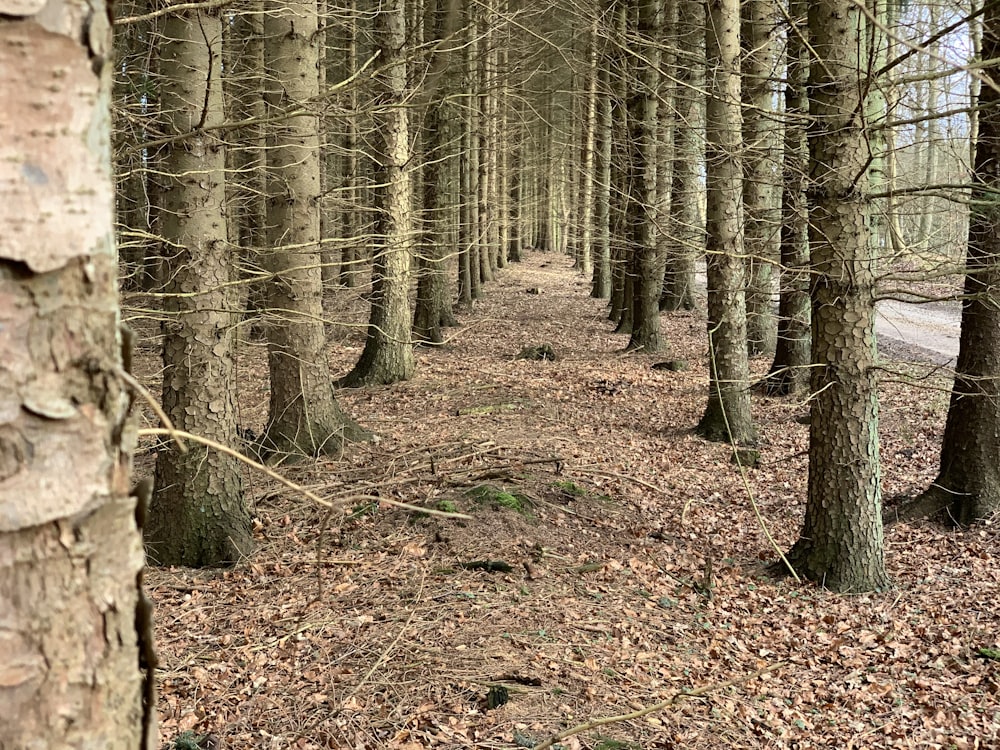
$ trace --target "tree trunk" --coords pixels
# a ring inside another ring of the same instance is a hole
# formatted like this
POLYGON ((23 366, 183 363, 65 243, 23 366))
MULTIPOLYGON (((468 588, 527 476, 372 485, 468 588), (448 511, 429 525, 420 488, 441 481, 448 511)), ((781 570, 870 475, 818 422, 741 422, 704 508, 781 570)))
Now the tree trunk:
POLYGON ((744 171, 743 198, 745 215, 744 248, 746 254, 748 280, 746 297, 748 354, 752 356, 774 353, 776 340, 776 323, 773 308, 774 285, 772 269, 777 257, 779 230, 772 204, 777 176, 773 80, 776 74, 777 40, 776 36, 777 6, 775 0, 747 0, 743 6, 743 44, 744 48, 742 92, 745 105, 743 130, 744 150, 744 171))
POLYGON ((710 372, 708 402, 705 412, 697 427, 698 434, 710 440, 746 444, 755 443, 756 435, 750 411, 744 290, 745 268, 743 248, 740 89, 740 17, 739 0, 710 0, 706 38, 706 59, 711 81, 706 114, 707 262, 709 363, 710 372))
POLYGON ((858 5, 849 0, 815 0, 808 7, 811 53, 809 80, 810 102, 809 235, 812 257, 812 363, 808 497, 804 524, 798 541, 786 557, 797 572, 836 591, 869 591, 889 585, 884 563, 878 436, 874 302, 875 257, 869 239, 863 189, 869 153, 863 117, 864 104, 859 83, 867 68, 861 52, 864 48, 866 19, 858 5))
MULTIPOLYGON (((365 438, 367 434, 343 414, 335 400, 325 350, 322 302, 322 282, 319 258, 319 180, 320 158, 316 116, 311 113, 274 122, 270 127, 267 156, 267 237, 269 252, 265 257, 266 268, 275 275, 268 285, 268 346, 271 389, 268 422, 262 444, 266 453, 297 455, 338 454, 346 442, 365 438)), ((272 86, 265 95, 273 117, 288 109, 298 109, 318 96, 316 33, 317 9, 315 0, 266 1, 265 28, 265 56, 272 86)))
POLYGON ((679 4, 676 37, 677 41, 675 106, 677 111, 677 119, 673 134, 674 150, 670 204, 670 217, 667 226, 670 239, 666 248, 664 280, 659 309, 666 311, 689 310, 694 308, 695 257, 702 255, 705 240, 699 207, 701 193, 700 170, 704 160, 704 142, 703 91, 705 78, 704 44, 705 6, 700 0, 676 0, 679 4))
POLYGON ((806 87, 809 69, 806 20, 807 0, 790 0, 788 11, 791 22, 787 43, 787 71, 786 75, 782 215, 780 238, 781 268, 778 326, 775 356, 766 381, 766 390, 769 395, 782 396, 802 393, 809 386, 810 340, 808 213, 806 194, 808 159, 808 145, 806 135, 808 104, 806 87))
POLYGON ((375 36, 380 51, 381 73, 374 78, 380 90, 375 119, 376 131, 383 136, 377 180, 376 250, 373 266, 373 284, 371 312, 364 349, 357 364, 340 382, 349 387, 376 384, 388 384, 412 378, 415 366, 411 337, 411 319, 408 299, 413 238, 412 225, 412 187, 406 168, 410 158, 408 111, 405 105, 407 92, 405 6, 404 0, 387 0, 375 16, 375 36))
MULTIPOLYGON (((419 276, 412 337, 417 341, 439 344, 443 341, 442 327, 456 324, 451 308, 445 265, 448 249, 448 236, 446 224, 449 214, 449 196, 446 189, 447 177, 453 157, 447 150, 452 135, 446 124, 443 98, 446 94, 439 80, 436 90, 428 92, 436 99, 427 103, 423 126, 426 163, 422 173, 423 204, 421 245, 417 252, 419 276)), ((451 55, 452 43, 444 40, 454 32, 455 14, 450 6, 451 0, 430 0, 428 23, 435 51, 430 70, 439 69, 443 72, 451 55)))
POLYGON ((139 655, 151 649, 148 607, 140 607, 142 552, 135 498, 129 496, 134 431, 127 421, 130 399, 120 375, 123 366, 116 287, 117 268, 113 238, 114 190, 110 166, 111 35, 104 4, 96 0, 83 11, 76 4, 48 4, 36 19, 31 12, 42 4, 5 3, 0 19, 0 117, 3 199, 0 203, 0 317, 4 323, 0 342, 0 613, 0 748, 148 748, 156 745, 153 694, 144 690, 139 655))
POLYGON ((594 264, 591 293, 591 298, 606 299, 611 295, 611 230, 610 213, 612 166, 612 119, 611 86, 609 69, 611 60, 606 52, 599 69, 598 112, 595 153, 597 163, 595 179, 596 185, 594 224, 594 264))
POLYGON ((637 39, 631 43, 633 49, 638 48, 638 57, 628 104, 629 143, 628 182, 629 188, 626 211, 632 258, 632 329, 627 349, 654 353, 662 350, 658 304, 662 283, 655 233, 657 190, 657 148, 660 41, 662 18, 660 0, 638 0, 637 39))
MULTIPOLYGON (((165 146, 162 199, 163 215, 161 230, 173 251, 166 261, 163 337, 163 409, 176 428, 231 446, 237 442, 234 344, 238 303, 225 214, 225 148, 220 138, 203 131, 165 146)), ((244 502, 239 463, 231 456, 194 444, 183 451, 169 441, 157 455, 155 488, 145 535, 150 557, 155 564, 200 567, 233 564, 252 549, 251 522, 244 502)), ((192 12, 167 17, 161 49, 161 106, 168 134, 181 136, 203 126, 211 127, 224 121, 221 81, 222 22, 217 14, 192 12)))
MULTIPOLYGON (((943 440, 939 476, 907 515, 913 517, 940 512, 946 523, 964 525, 990 518, 1000 512, 1000 376, 1000 202, 996 196, 1000 185, 1000 96, 993 85, 983 85, 974 104, 979 107, 978 137, 974 157, 973 186, 966 259, 966 271, 959 354, 943 440)), ((990 4, 984 14, 981 39, 983 60, 994 61, 981 72, 995 80, 1000 67, 995 61, 1000 58, 1000 7, 990 4)))

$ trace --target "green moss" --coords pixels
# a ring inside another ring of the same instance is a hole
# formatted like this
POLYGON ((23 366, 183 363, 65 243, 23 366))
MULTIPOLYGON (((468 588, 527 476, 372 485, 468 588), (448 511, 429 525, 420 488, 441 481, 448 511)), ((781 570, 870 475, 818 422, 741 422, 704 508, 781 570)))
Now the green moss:
POLYGON ((436 509, 442 512, 455 513, 459 512, 457 504, 453 500, 442 499, 437 502, 435 506, 436 509))
POLYGON ((572 481, 557 481, 553 483, 553 487, 569 495, 576 497, 583 497, 587 495, 587 491, 582 488, 572 481))
POLYGON ((480 485, 467 491, 466 495, 479 504, 487 504, 512 510, 523 515, 529 515, 530 511, 528 507, 529 503, 528 499, 522 496, 491 485, 480 485))
POLYGON ((595 746, 595 750, 640 750, 640 746, 634 743, 616 740, 605 737, 599 737, 599 741, 595 746))

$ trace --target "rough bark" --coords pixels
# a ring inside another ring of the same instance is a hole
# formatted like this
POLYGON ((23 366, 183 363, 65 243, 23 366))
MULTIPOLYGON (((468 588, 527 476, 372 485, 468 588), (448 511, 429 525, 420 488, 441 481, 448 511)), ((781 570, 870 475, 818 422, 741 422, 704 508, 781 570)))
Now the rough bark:
POLYGON ((632 77, 633 84, 628 103, 629 144, 628 179, 629 193, 626 197, 626 211, 632 258, 632 323, 630 340, 626 349, 655 353, 663 348, 660 333, 658 304, 662 285, 662 278, 655 237, 657 190, 657 148, 660 41, 662 10, 660 0, 638 0, 637 39, 632 44, 633 50, 637 48, 639 61, 632 77))
POLYGON ((594 226, 594 262, 591 297, 602 299, 610 298, 611 291, 611 235, 610 211, 612 168, 612 110, 609 67, 609 59, 605 52, 599 72, 598 113, 595 152, 596 160, 594 226))
POLYGON ((861 56, 866 21, 861 9, 850 0, 818 0, 809 4, 808 15, 811 51, 809 82, 810 100, 809 235, 812 257, 812 363, 808 499, 801 535, 787 557, 797 572, 834 590, 858 592, 884 588, 889 583, 884 564, 878 434, 878 405, 875 370, 874 251, 870 244, 863 190, 868 154, 859 77, 867 69, 861 56))
POLYGON ((139 636, 150 634, 137 619, 143 552, 136 524, 136 503, 129 493, 134 432, 127 418, 130 401, 120 375, 123 366, 116 288, 117 267, 113 237, 114 200, 110 150, 110 24, 104 2, 50 4, 0 1, 0 181, 0 321, 0 618, 0 748, 106 748, 117 750, 155 746, 151 703, 144 709, 139 636))
POLYGON ((403 0, 391 0, 382 4, 381 9, 375 16, 375 37, 379 47, 382 70, 375 78, 379 91, 375 116, 376 130, 382 137, 376 181, 376 218, 371 310, 364 349, 354 368, 341 381, 342 385, 351 387, 399 382, 412 377, 415 366, 411 336, 411 317, 408 297, 413 239, 412 224, 412 187, 406 168, 410 158, 408 111, 405 105, 407 86, 405 7, 403 0))
MULTIPOLYGON (((274 459, 280 456, 338 454, 346 442, 365 438, 366 433, 344 415, 335 401, 325 350, 319 246, 319 181, 320 157, 316 115, 310 113, 272 123, 268 133, 267 170, 267 236, 269 251, 265 257, 266 269, 275 275, 268 285, 267 333, 271 390, 268 421, 262 447, 274 459)), ((272 74, 266 98, 270 115, 301 107, 318 95, 316 32, 317 8, 315 0, 267 1, 265 8, 265 65, 272 74)))
POLYGON ((709 364, 710 371, 707 407, 696 429, 699 434, 709 440, 746 444, 755 443, 756 433, 750 411, 749 376, 747 354, 744 285, 741 136, 740 89, 740 13, 738 0, 710 0, 709 5, 709 22, 706 28, 706 58, 712 84, 706 110, 706 170, 707 208, 706 212, 709 364))
POLYGON ((788 12, 792 22, 788 35, 787 48, 782 206, 782 222, 780 234, 781 270, 777 338, 774 358, 765 383, 767 394, 777 396, 800 394, 808 387, 811 353, 809 279, 808 210, 806 196, 808 157, 808 145, 806 136, 808 59, 806 16, 807 9, 806 0, 790 0, 788 12))
POLYGON ((705 5, 699 0, 678 0, 678 7, 675 105, 678 119, 673 132, 674 150, 670 204, 670 217, 666 225, 669 239, 666 244, 664 280, 659 309, 667 311, 689 310, 694 308, 695 258, 703 253, 705 241, 699 206, 701 192, 700 169, 704 161, 704 97, 701 93, 704 87, 705 75, 704 47, 705 5))
MULTIPOLYGON (((237 442, 234 351, 237 305, 232 248, 228 245, 225 205, 225 147, 218 137, 203 131, 167 145, 164 156, 161 230, 173 252, 165 260, 163 346, 162 407, 175 427, 230 446, 237 442)), ((201 567, 234 563, 252 549, 250 516, 245 506, 239 464, 233 457, 195 444, 183 451, 169 441, 157 454, 154 494, 145 535, 150 560, 156 564, 201 567)), ((221 80, 222 21, 216 14, 195 12, 172 15, 166 20, 160 49, 162 114, 168 135, 184 135, 202 125, 210 127, 224 121, 221 80)))

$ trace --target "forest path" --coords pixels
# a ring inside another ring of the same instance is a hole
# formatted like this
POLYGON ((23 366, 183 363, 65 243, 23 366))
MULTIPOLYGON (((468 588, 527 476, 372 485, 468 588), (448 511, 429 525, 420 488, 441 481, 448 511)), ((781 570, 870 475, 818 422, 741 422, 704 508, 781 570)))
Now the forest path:
MULTIPOLYGON (((756 513, 784 549, 795 539, 804 507, 807 428, 798 422, 804 403, 753 396, 754 411, 761 433, 760 466, 740 472, 727 445, 705 443, 692 434, 708 393, 704 314, 662 315, 665 353, 625 354, 626 335, 612 333, 604 302, 588 297, 589 284, 562 255, 530 253, 488 286, 443 347, 417 350, 417 375, 405 384, 337 391, 344 408, 381 440, 351 447, 345 455, 281 467, 286 475, 336 504, 333 514, 259 474, 248 475, 258 549, 246 562, 226 571, 153 570, 148 575, 156 606, 161 724, 168 739, 183 730, 215 733, 229 750, 452 749, 512 750, 585 719, 620 714, 670 698, 679 690, 717 684, 783 661, 782 672, 676 705, 652 717, 607 726, 561 743, 571 750, 630 747, 696 750, 825 747, 1000 746, 1000 717, 991 662, 975 658, 976 647, 1000 648, 1000 542, 992 526, 969 536, 908 525, 886 530, 888 567, 900 588, 881 594, 839 598, 813 586, 760 578, 757 567, 774 556, 756 513), (466 513, 467 521, 425 517, 359 495, 466 513), (522 513, 479 495, 484 484, 523 499, 522 513), (556 362, 515 359, 523 346, 552 344, 556 362), (650 368, 659 359, 684 359, 690 369, 673 373, 650 368), (500 683, 510 702, 490 709, 486 693, 500 683), (504 561, 510 571, 466 568, 475 561, 504 561)), ((886 493, 924 487, 933 477, 945 392, 925 391, 919 401, 890 381, 884 389, 881 416, 886 493)), ((360 350, 364 311, 344 303, 358 294, 340 289, 330 299, 331 318, 343 319, 342 338, 329 347, 333 378, 350 367, 360 350)), ((240 397, 246 419, 262 420, 267 403, 265 358, 260 346, 243 351, 240 397)), ((758 376, 771 364, 762 358, 751 363, 758 376)), ((155 374, 160 364, 150 356, 142 367, 155 374)))
POLYGON ((881 348, 895 355, 929 362, 934 364, 954 366, 958 355, 961 320, 961 302, 912 303, 896 300, 882 300, 877 304, 876 329, 881 348))

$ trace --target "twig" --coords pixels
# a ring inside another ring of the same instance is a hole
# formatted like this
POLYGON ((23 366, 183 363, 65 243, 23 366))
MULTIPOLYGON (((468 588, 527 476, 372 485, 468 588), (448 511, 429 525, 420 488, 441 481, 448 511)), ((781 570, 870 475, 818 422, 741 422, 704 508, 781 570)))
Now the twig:
POLYGON ((633 720, 665 709, 677 703, 680 699, 696 697, 721 689, 745 683, 785 666, 785 662, 778 662, 748 675, 723 682, 709 685, 687 692, 677 692, 671 698, 658 703, 630 713, 595 719, 582 723, 551 736, 541 743, 535 746, 533 750, 545 750, 557 742, 585 731, 610 724, 633 720))

